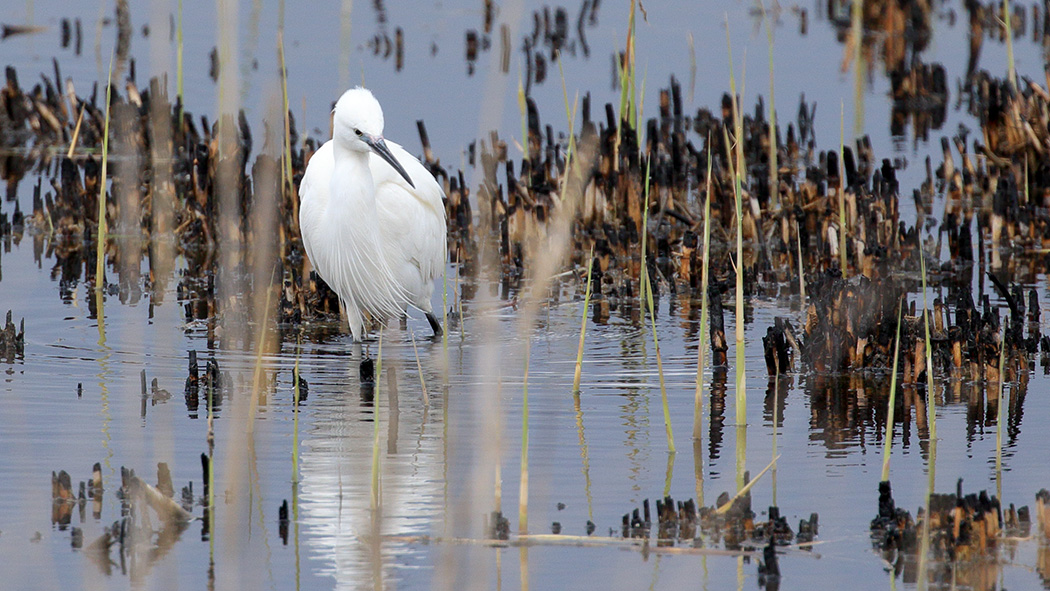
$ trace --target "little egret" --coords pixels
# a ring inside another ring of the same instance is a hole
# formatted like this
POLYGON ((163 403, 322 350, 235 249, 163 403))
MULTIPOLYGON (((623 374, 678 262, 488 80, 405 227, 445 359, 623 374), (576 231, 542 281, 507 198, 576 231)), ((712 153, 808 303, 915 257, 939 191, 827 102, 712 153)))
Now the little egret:
POLYGON ((434 279, 444 268, 447 244, 443 189, 421 163, 398 144, 383 139, 384 119, 382 109, 370 91, 359 87, 346 91, 334 106, 334 136, 311 157, 300 185, 300 230, 307 255, 319 274, 338 295, 345 308, 354 341, 361 341, 365 333, 365 314, 378 318, 403 315, 408 304, 423 311, 437 336, 443 331, 430 305, 434 279))

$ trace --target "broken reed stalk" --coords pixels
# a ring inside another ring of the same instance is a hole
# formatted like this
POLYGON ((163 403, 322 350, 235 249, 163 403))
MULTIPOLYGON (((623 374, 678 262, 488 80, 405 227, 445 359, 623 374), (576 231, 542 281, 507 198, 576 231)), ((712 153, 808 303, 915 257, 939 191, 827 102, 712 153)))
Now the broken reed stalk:
POLYGON ((711 182, 712 164, 711 141, 710 134, 708 134, 707 143, 707 163, 706 194, 704 210, 703 253, 701 276, 701 314, 700 318, 696 386, 694 400, 693 441, 700 441, 702 434, 703 394, 703 378, 706 344, 706 328, 708 324, 708 292, 709 270, 710 228, 711 204, 711 182))
POLYGON ((839 248, 841 275, 843 279, 847 278, 846 230, 845 198, 844 197, 845 186, 844 169, 844 101, 840 101, 840 145, 838 163, 839 186, 838 191, 839 235, 839 248))
POLYGON ((70 143, 67 154, 67 159, 72 159, 77 141, 79 136, 84 114, 86 107, 86 103, 82 104, 70 143))
POLYGON ((177 12, 176 47, 176 89, 178 102, 185 108, 183 97, 183 4, 182 0, 178 0, 177 12))
POLYGON ((1007 54, 1007 64, 1008 70, 1007 75, 1010 86, 1016 92, 1017 86, 1013 45, 1012 22, 1012 18, 1010 12, 1010 0, 1003 0, 1002 11, 1003 9, 1003 22, 1005 30, 1005 38, 1007 54))
POLYGON ((925 264, 924 249, 920 239, 919 249, 920 253, 920 265, 923 293, 923 314, 925 334, 925 347, 927 382, 927 411, 929 435, 931 439, 936 439, 936 405, 933 375, 932 347, 927 292, 926 269, 925 264))
MULTIPOLYGON (((110 106, 112 82, 112 67, 113 57, 111 53, 106 90, 106 113, 104 119, 104 127, 102 151, 102 160, 99 185, 97 235, 95 286, 98 307, 102 305, 102 291, 104 287, 105 279, 104 269, 105 265, 105 245, 107 238, 107 218, 106 191, 108 160, 109 131, 111 116, 110 106)), ((101 330, 103 313, 98 313, 100 332, 101 330)))
POLYGON ((770 101, 768 117, 769 121, 769 187, 770 203, 775 207, 778 203, 779 192, 778 187, 778 149, 775 104, 773 33, 770 21, 764 3, 760 1, 761 10, 767 36, 769 67, 770 101))
POLYGON ((650 180, 650 158, 646 167, 643 213, 642 281, 643 287, 640 291, 644 293, 648 307, 651 323, 654 346, 657 364, 663 413, 669 452, 673 455, 676 451, 664 375, 655 320, 655 311, 651 285, 646 263, 645 240, 647 233, 647 226, 650 180))
MULTIPOLYGON (((732 58, 728 21, 726 15, 726 39, 729 64, 733 111, 733 117, 737 159, 734 167, 731 153, 727 154, 733 178, 734 199, 736 219, 736 258, 735 262, 736 280, 736 308, 735 325, 736 347, 736 378, 735 382, 736 398, 736 420, 738 425, 746 425, 746 373, 744 343, 743 260, 743 230, 742 217, 743 213, 742 198, 743 153, 742 140, 743 133, 742 118, 736 93, 736 86, 732 58)), ((729 138, 725 136, 727 152, 730 150, 729 138)), ((723 133, 727 133, 723 127, 723 133)))
MULTIPOLYGON (((378 515, 381 509, 380 448, 380 417, 378 395, 373 405, 373 425, 374 423, 370 494, 370 507, 374 520, 378 515)), ((381 326, 379 330, 377 357, 375 365, 375 387, 378 392, 382 379, 382 358, 383 330, 381 326)))
POLYGON ((888 400, 888 409, 884 436, 881 481, 889 481, 889 476, 890 459, 894 424, 895 399, 897 376, 897 368, 900 345, 900 334, 903 310, 903 300, 900 300, 898 308, 896 334, 894 344, 894 355, 891 367, 891 379, 888 400))
POLYGON ((523 381, 522 433, 520 477, 519 484, 519 531, 523 534, 528 532, 528 503, 529 481, 528 458, 529 434, 528 378, 529 372, 529 363, 531 351, 531 340, 526 336, 525 363, 523 381))
POLYGON ((585 341, 585 336, 590 299, 592 290, 593 244, 588 255, 587 274, 587 280, 582 312, 580 334, 574 376, 572 391, 573 394, 578 394, 580 390, 580 385, 582 370, 582 359, 585 341))
POLYGON ((757 483, 759 479, 775 465, 781 455, 777 455, 772 460, 756 477, 740 488, 734 496, 727 502, 715 509, 714 515, 721 515, 729 511, 733 504, 744 495, 757 483))
POLYGON ((997 406, 998 404, 996 435, 996 462, 995 466, 996 472, 997 498, 1002 499, 1002 427, 1005 417, 1004 402, 1003 398, 1005 375, 1004 377, 1005 344, 1006 330, 1004 325, 1001 340, 999 362, 999 377, 997 389, 997 406))

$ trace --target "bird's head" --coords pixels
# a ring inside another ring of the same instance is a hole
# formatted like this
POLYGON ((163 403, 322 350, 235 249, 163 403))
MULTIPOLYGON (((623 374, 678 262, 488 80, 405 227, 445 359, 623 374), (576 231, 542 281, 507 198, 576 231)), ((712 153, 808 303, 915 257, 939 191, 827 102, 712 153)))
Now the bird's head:
POLYGON ((414 184, 408 174, 391 153, 383 138, 384 118, 381 106, 369 90, 361 87, 356 87, 345 92, 336 103, 334 110, 334 131, 333 138, 338 145, 350 150, 360 152, 373 152, 389 163, 414 189, 414 184))
POLYGON ((367 151, 371 150, 366 140, 372 138, 381 138, 384 126, 384 116, 380 105, 369 90, 361 87, 356 87, 345 92, 336 103, 334 110, 334 139, 350 149, 357 151, 367 151))

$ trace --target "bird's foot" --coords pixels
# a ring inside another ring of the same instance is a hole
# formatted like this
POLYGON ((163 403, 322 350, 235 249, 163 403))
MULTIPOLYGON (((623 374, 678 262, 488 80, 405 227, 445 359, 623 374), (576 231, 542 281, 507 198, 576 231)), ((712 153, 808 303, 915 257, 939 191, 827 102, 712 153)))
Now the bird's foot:
POLYGON ((443 329, 440 322, 433 313, 429 312, 424 313, 433 331, 433 337, 435 340, 439 338, 443 335, 443 329))

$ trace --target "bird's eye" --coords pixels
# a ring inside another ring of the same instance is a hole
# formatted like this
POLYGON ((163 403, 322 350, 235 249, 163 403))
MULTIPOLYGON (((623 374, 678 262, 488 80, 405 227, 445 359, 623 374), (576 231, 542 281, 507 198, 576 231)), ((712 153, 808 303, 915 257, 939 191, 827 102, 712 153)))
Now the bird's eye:
POLYGON ((355 134, 359 137, 363 135, 360 129, 354 129, 355 134))

